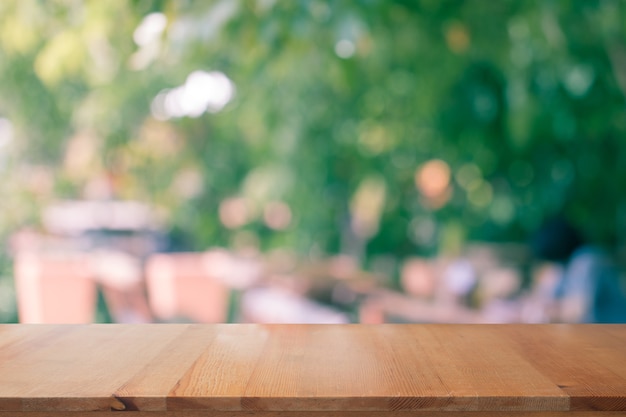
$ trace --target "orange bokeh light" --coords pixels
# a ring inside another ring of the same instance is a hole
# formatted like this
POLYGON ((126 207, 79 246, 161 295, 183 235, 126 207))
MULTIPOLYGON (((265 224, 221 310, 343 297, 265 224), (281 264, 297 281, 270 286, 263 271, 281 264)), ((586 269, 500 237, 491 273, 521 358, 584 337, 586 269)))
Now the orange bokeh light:
POLYGON ((417 188, 425 197, 435 199, 445 194, 450 182, 451 172, 447 163, 438 159, 434 159, 425 163, 416 171, 415 178, 415 183, 417 188))

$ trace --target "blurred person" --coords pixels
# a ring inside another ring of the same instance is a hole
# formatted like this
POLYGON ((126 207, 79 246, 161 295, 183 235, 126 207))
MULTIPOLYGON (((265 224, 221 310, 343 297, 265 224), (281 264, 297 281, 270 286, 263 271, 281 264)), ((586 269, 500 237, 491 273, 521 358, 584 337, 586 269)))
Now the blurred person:
POLYGON ((548 308, 554 311, 553 321, 588 323, 626 323, 626 294, 622 286, 621 277, 617 266, 606 251, 596 246, 586 243, 579 231, 562 217, 555 217, 545 222, 533 238, 531 244, 533 253, 537 259, 554 263, 557 267, 557 278, 552 289, 548 308))

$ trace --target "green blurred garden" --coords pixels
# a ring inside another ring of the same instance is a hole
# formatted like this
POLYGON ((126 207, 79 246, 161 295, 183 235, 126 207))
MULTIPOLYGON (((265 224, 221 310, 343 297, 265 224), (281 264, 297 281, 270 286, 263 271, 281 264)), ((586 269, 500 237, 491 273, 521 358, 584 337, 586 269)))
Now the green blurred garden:
MULTIPOLYGON (((60 201, 136 201, 150 206, 169 251, 203 251, 210 247, 251 248, 265 254, 285 249, 304 259, 320 259, 340 254, 352 257, 363 270, 390 274, 390 287, 398 287, 398 265, 407 257, 457 256, 475 241, 501 245, 524 245, 545 219, 558 214, 568 217, 593 243, 606 247, 621 260, 626 246, 626 3, 620 0, 541 1, 379 0, 332 1, 240 0, 194 1, 141 0, 109 1, 48 0, 12 0, 0 2, 0 239, 3 249, 0 260, 0 297, 11 288, 10 238, 20 229, 42 230, 44 209, 60 201)), ((9 301, 0 299, 0 320, 16 320, 9 301)))

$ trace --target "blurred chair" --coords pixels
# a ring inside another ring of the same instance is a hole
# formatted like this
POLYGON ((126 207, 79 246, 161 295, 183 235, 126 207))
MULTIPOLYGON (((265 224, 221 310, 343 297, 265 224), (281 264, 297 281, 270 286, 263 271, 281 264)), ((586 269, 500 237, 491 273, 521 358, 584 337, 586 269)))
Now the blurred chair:
POLYGON ((152 314, 148 305, 143 277, 143 271, 141 263, 137 257, 122 251, 110 249, 101 249, 90 254, 91 265, 95 278, 99 284, 107 305, 108 309, 113 321, 117 323, 147 323, 153 321, 152 314))
POLYGON ((146 280, 149 303, 152 311, 157 318, 165 321, 190 320, 195 322, 210 323, 224 322, 227 320, 230 290, 224 282, 211 274, 207 264, 206 258, 203 253, 177 253, 175 254, 159 254, 151 256, 148 260, 146 266, 146 280))
POLYGON ((19 319, 20 323, 89 323, 94 320, 96 304, 96 285, 94 281, 89 259, 81 254, 18 253, 15 257, 14 270, 19 319))

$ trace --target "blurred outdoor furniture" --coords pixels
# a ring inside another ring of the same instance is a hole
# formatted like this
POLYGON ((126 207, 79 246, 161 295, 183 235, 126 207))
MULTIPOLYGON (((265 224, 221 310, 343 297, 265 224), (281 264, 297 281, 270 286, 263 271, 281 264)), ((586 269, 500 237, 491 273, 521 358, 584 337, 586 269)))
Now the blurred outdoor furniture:
POLYGON ((107 249, 94 251, 84 255, 90 261, 94 274, 94 278, 98 283, 103 294, 106 305, 113 322, 120 323, 147 323, 153 321, 153 315, 148 304, 144 280, 143 266, 138 258, 120 250, 107 249))
POLYGON ((11 238, 11 248, 15 261, 15 279, 18 289, 18 302, 21 320, 55 323, 91 322, 95 319, 97 290, 101 291, 109 315, 115 323, 142 323, 154 321, 146 297, 142 260, 160 246, 156 220, 150 206, 134 201, 102 200, 67 200, 51 204, 42 211, 42 230, 27 229, 18 230, 11 238))
POLYGON ((19 319, 21 323, 89 323, 94 321, 96 306, 96 285, 93 279, 93 272, 89 259, 80 254, 60 254, 25 252, 16 255, 14 262, 14 271, 19 319))
POLYGON ((349 323, 350 319, 345 313, 313 301, 307 298, 281 288, 255 288, 244 293, 241 300, 241 313, 244 322, 263 323, 273 323, 332 324, 349 323))
POLYGON ((14 257, 14 277, 16 288, 19 319, 21 323, 90 323, 96 319, 96 299, 97 289, 101 291, 109 314, 115 323, 147 323, 153 320, 146 298, 143 280, 143 272, 137 259, 125 253, 113 251, 86 252, 19 252, 14 257))
POLYGON ((359 322, 366 324, 377 324, 389 322, 422 323, 479 323, 483 321, 482 316, 479 312, 455 303, 441 303, 422 300, 399 292, 385 289, 376 289, 364 300, 359 309, 359 322))
POLYGON ((178 322, 340 323, 352 322, 371 323, 397 322, 408 323, 539 323, 553 321, 549 296, 554 285, 554 270, 528 267, 529 275, 524 276, 524 265, 530 265, 526 248, 518 245, 473 244, 454 256, 389 258, 385 268, 366 272, 355 258, 347 255, 336 255, 325 258, 301 259, 287 248, 264 254, 216 248, 200 252, 174 253, 153 253, 158 247, 158 242, 144 223, 142 206, 119 204, 73 203, 59 206, 48 212, 47 224, 56 234, 23 229, 12 237, 20 321, 25 322, 66 323, 94 321, 97 290, 101 292, 111 321, 121 323, 178 322), (78 225, 69 225, 72 212, 86 215, 78 225), (124 207, 136 214, 124 220, 124 207), (106 218, 107 209, 114 208, 111 219, 106 218), (399 274, 397 282, 391 276, 395 270, 399 274))
POLYGON ((146 282, 150 307, 158 319, 165 321, 188 320, 204 323, 216 323, 226 321, 228 313, 230 289, 219 277, 212 273, 211 264, 203 253, 177 253, 167 254, 152 255, 148 260, 146 266, 146 282))

